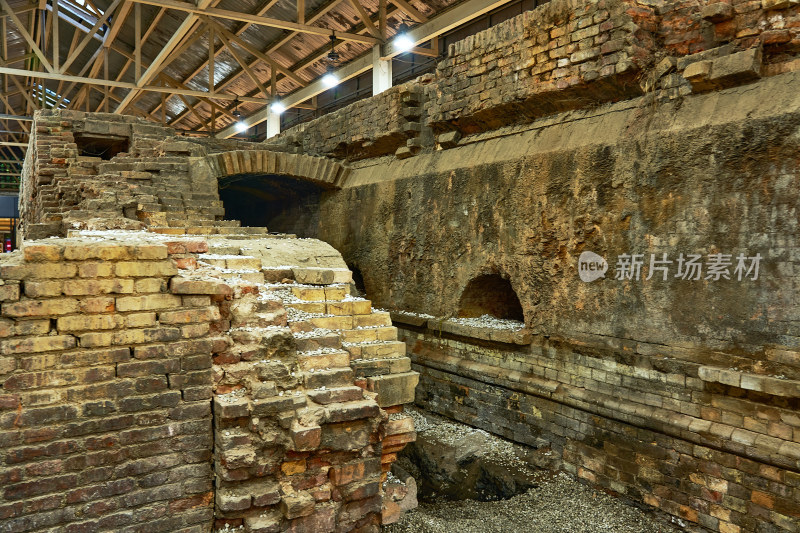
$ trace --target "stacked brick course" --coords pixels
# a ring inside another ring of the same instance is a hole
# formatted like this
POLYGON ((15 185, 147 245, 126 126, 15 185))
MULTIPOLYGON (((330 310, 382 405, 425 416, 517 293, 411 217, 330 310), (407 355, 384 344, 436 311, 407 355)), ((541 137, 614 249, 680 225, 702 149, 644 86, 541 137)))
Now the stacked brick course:
POLYGON ((399 148, 406 147, 411 140, 419 136, 424 121, 421 90, 418 82, 410 82, 389 89, 375 96, 358 101, 342 109, 329 113, 318 119, 294 127, 265 142, 270 149, 285 150, 312 155, 322 155, 351 161, 395 153, 399 148))
MULTIPOLYGON (((213 514, 211 475, 211 354, 219 343, 210 333, 210 323, 219 313, 206 296, 170 294, 166 283, 177 271, 166 244, 127 245, 80 240, 25 244, 21 252, 0 262, 0 359, 2 419, 0 438, 2 445, 0 527, 8 531, 140 531, 145 523, 150 531, 204 531, 213 514)), ((190 245, 200 249, 206 244, 198 241, 190 245)))
POLYGON ((642 501, 696 526, 719 532, 796 531, 800 512, 800 419, 796 413, 800 396, 800 380, 780 379, 710 367, 678 359, 664 347, 651 346, 652 356, 643 355, 645 347, 639 344, 635 357, 623 358, 613 351, 598 350, 599 339, 585 339, 585 345, 565 339, 538 339, 530 346, 515 346, 510 342, 481 343, 467 330, 458 335, 442 333, 435 321, 422 321, 419 326, 405 326, 400 332, 422 377, 417 400, 424 407, 533 447, 547 441, 561 456, 563 469, 599 487, 635 501, 642 501), (738 380, 719 384, 720 372, 738 380))

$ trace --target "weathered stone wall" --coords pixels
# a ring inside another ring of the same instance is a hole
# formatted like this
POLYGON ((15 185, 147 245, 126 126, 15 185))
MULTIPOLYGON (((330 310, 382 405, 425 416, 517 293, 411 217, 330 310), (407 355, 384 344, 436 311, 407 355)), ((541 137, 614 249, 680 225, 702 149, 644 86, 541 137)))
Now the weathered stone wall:
POLYGON ((421 130, 420 121, 423 112, 419 82, 410 82, 389 89, 373 97, 360 100, 342 109, 329 113, 318 119, 295 126, 266 141, 268 147, 275 149, 294 151, 311 155, 324 155, 340 159, 355 160, 384 155, 394 154, 398 148, 406 146, 408 140, 417 136, 421 130))
POLYGON ((643 98, 536 120, 527 127, 511 127, 464 137, 452 148, 400 160, 367 161, 354 165, 346 189, 323 195, 320 234, 363 273, 368 295, 381 306, 444 317, 456 314, 461 293, 471 279, 493 272, 509 279, 521 302, 532 343, 516 343, 460 333, 427 319, 406 327, 402 336, 422 377, 416 400, 426 407, 526 443, 537 437, 554 442, 566 469, 591 482, 713 531, 793 531, 800 515, 800 421, 796 415, 800 393, 800 358, 797 269, 797 182, 800 121, 800 76, 790 72, 739 87, 664 100, 643 98), (580 279, 579 257, 590 250, 608 261, 605 277, 588 283, 580 279), (702 272, 698 279, 679 273, 679 256, 699 255, 702 272), (642 264, 639 274, 615 280, 624 260, 637 253, 642 264), (736 269, 740 253, 747 269, 759 255, 759 276, 736 269), (714 254, 724 254, 723 276, 714 275, 714 254), (670 271, 658 270, 665 255, 670 271))

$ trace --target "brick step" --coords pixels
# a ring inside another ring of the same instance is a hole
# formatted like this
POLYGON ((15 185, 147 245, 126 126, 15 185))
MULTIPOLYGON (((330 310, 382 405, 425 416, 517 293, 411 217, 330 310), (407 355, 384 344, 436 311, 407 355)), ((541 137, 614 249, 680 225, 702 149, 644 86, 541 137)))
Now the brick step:
POLYGON ((404 342, 396 341, 388 341, 373 343, 359 343, 353 344, 344 342, 343 346, 350 354, 352 359, 368 359, 385 358, 402 357, 406 355, 406 347, 404 342))
POLYGON ((262 267, 261 260, 255 257, 243 255, 238 255, 234 257, 226 256, 218 256, 214 254, 200 254, 199 259, 215 267, 231 269, 247 269, 260 271, 262 267))
POLYGON ((264 328, 272 326, 286 326, 287 322, 287 315, 285 311, 281 310, 276 310, 278 311, 267 313, 255 313, 244 318, 234 317, 232 324, 233 327, 243 327, 264 328))
POLYGON ((331 388, 349 386, 353 384, 354 380, 354 375, 352 369, 348 367, 316 371, 306 371, 302 373, 304 384, 307 389, 319 389, 320 387, 331 388))
POLYGON ((240 280, 252 284, 264 284, 264 275, 262 272, 253 270, 252 271, 234 272, 219 272, 217 269, 214 273, 214 276, 223 279, 230 281, 235 281, 240 280))
POLYGON ((341 331, 342 341, 350 343, 360 343, 378 341, 397 341, 397 328, 393 326, 378 326, 359 329, 347 330, 341 331))
POLYGON ((339 301, 344 299, 349 292, 349 287, 346 285, 332 285, 330 286, 302 287, 292 286, 291 291, 293 296, 299 299, 310 302, 331 301, 339 301))
POLYGON ((230 234, 224 235, 224 239, 229 240, 256 240, 278 238, 290 238, 292 239, 297 238, 296 234, 268 233, 264 233, 260 234, 230 234))
POLYGON ((327 285, 352 282, 352 274, 348 269, 336 268, 302 267, 293 269, 296 281, 301 284, 320 285, 327 285))
POLYGON ((315 370, 315 371, 349 368, 350 364, 350 357, 349 353, 343 350, 334 351, 322 350, 323 351, 305 352, 298 352, 297 358, 300 369, 304 371, 315 370))
POLYGON ((342 349, 341 338, 338 333, 334 332, 311 336, 307 336, 303 334, 299 337, 295 336, 295 341, 298 351, 303 352, 309 352, 319 350, 325 348, 335 348, 342 349))
POLYGON ((324 413, 324 419, 326 423, 334 423, 343 422, 375 417, 379 416, 380 412, 380 408, 374 400, 370 399, 364 399, 355 401, 340 403, 333 403, 326 405, 324 413))
POLYGON ((381 375, 398 374, 411 371, 411 360, 407 357, 395 357, 391 358, 369 359, 353 359, 350 364, 356 376, 361 377, 369 377, 381 375))
POLYGON ((187 217, 172 217, 168 215, 167 218, 168 223, 173 227, 239 227, 240 223, 239 221, 231 220, 214 220, 213 218, 187 217))
POLYGON ((311 390, 306 392, 306 395, 313 401, 319 404, 325 405, 333 403, 338 403, 355 401, 363 399, 363 389, 356 386, 345 386, 341 387, 327 388, 323 390, 311 390))
MULTIPOLYGON (((282 338, 289 342, 292 335, 290 328, 284 328, 278 329, 274 327, 265 327, 263 328, 252 328, 233 330, 230 333, 231 339, 235 342, 242 345, 251 344, 259 344, 265 342, 270 344, 281 341, 282 338)), ((275 358, 274 354, 269 358, 275 358)), ((274 310, 279 312, 279 309, 274 310)))

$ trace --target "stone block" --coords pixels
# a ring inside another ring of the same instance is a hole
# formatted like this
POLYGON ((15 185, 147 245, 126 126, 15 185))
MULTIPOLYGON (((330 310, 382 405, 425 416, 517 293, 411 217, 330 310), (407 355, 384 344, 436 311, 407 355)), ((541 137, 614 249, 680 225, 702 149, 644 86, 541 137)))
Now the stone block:
MULTIPOLYGON (((712 22, 717 23, 726 21, 732 19, 734 15, 733 7, 729 3, 723 2, 718 2, 707 4, 701 9, 701 17, 712 22)), ((767 3, 768 0, 761 0, 767 3)))
POLYGON ((689 64, 683 72, 683 76, 689 81, 692 86, 693 90, 698 91, 708 90, 714 88, 714 85, 709 80, 712 68, 712 61, 708 60, 704 60, 689 64))
POLYGON ((440 134, 437 138, 437 141, 441 147, 447 149, 452 148, 458 145, 459 140, 461 139, 461 135, 460 131, 456 130, 457 131, 451 131, 440 134))
POLYGON ((310 515, 314 512, 315 500, 311 494, 304 491, 284 496, 281 501, 280 506, 283 515, 288 519, 292 519, 310 515))
POLYGON ((332 269, 308 267, 309 268, 303 268, 297 267, 292 269, 295 280, 299 283, 315 285, 326 285, 334 283, 334 273, 332 269))
POLYGON ((756 80, 761 77, 762 52, 760 47, 755 47, 741 52, 717 58, 713 60, 710 74, 708 77, 709 81, 721 87, 729 87, 756 80))
POLYGON ((761 5, 764 10, 775 10, 786 9, 793 6, 800 4, 800 0, 762 0, 761 5))
POLYGON ((367 390, 378 393, 377 402, 381 407, 385 407, 413 402, 415 395, 415 388, 419 381, 419 374, 416 372, 408 372, 400 374, 377 376, 367 378, 367 390))
POLYGON ((222 511, 230 512, 231 511, 240 511, 248 509, 251 507, 251 496, 247 493, 243 491, 238 491, 231 489, 221 488, 216 491, 216 506, 222 511))

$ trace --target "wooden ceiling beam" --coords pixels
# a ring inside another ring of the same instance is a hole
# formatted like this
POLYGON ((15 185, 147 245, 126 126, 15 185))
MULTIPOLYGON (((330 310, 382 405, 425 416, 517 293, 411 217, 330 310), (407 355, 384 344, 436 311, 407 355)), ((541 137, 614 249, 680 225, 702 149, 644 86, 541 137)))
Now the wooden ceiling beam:
POLYGON ((232 101, 238 97, 240 101, 262 104, 266 104, 269 99, 233 95, 228 93, 210 93, 203 91, 168 88, 154 85, 140 86, 133 83, 114 80, 106 80, 68 75, 64 74, 41 72, 5 67, 0 67, 0 74, 8 74, 14 76, 32 76, 36 78, 61 80, 101 87, 113 87, 132 90, 165 93, 178 93, 189 96, 232 101))
POLYGON ((418 23, 423 23, 428 21, 427 17, 411 5, 405 0, 388 0, 394 4, 410 17, 413 20, 418 23))
POLYGON ((11 19, 16 27, 18 32, 23 38, 32 52, 36 54, 42 64, 48 72, 53 72, 54 70, 50 63, 45 56, 45 55, 32 37, 31 34, 18 17, 10 7, 6 0, 0 0, 0 6, 3 10, 11 19))
MULTIPOLYGON (((134 100, 140 93, 143 87, 156 77, 161 70, 164 62, 180 44, 184 38, 195 26, 198 20, 198 15, 190 12, 186 18, 175 31, 168 41, 134 85, 135 88, 129 91, 114 111, 119 114, 124 112, 125 110, 134 100)), ((197 7, 201 12, 208 8, 212 4, 214 0, 198 0, 197 7)))
MULTIPOLYGON (((170 0, 130 0, 136 2, 183 11, 196 15, 206 15, 211 17, 251 23, 251 24, 325 36, 332 34, 330 29, 262 16, 236 12, 222 9, 209 7, 202 9, 199 5, 196 7, 188 3, 177 2, 170 0)), ((349 40, 372 45, 381 42, 378 38, 344 32, 337 32, 337 37, 343 40, 349 40)))
MULTIPOLYGON (((99 18, 91 29, 84 37, 84 38, 60 68, 58 72, 63 74, 81 53, 97 31, 107 21, 109 16, 115 11, 121 2, 125 2, 128 0, 114 0, 114 1, 106 12, 99 18)), ((6 0, 0 0, 0 2, 4 2, 6 0)), ((104 36, 103 42, 105 42, 105 38, 104 36)))

